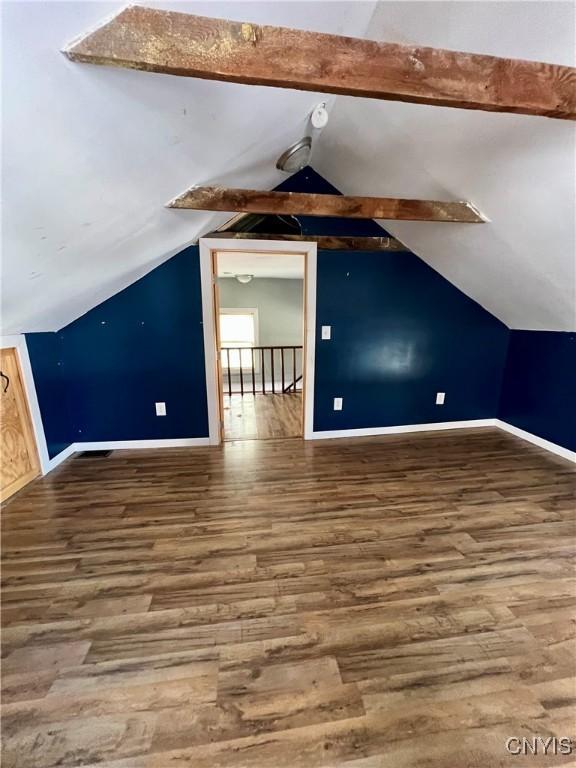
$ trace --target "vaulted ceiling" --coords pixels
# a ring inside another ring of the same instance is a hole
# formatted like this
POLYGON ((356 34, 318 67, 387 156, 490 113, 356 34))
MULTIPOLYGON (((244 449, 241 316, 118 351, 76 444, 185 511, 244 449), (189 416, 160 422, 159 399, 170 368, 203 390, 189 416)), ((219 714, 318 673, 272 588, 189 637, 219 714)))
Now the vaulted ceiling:
MULTIPOLYGON (((3 333, 56 330, 127 285, 230 216, 164 208, 165 202, 195 183, 271 189, 286 177, 274 168, 278 154, 301 135, 307 113, 319 100, 327 100, 331 117, 314 150, 312 165, 344 193, 352 194, 471 200, 491 221, 482 225, 385 222, 386 229, 406 243, 413 251, 512 328, 576 330, 575 201, 574 124, 569 121, 388 102, 205 81, 71 63, 59 52, 63 45, 122 8, 120 3, 51 2, 37 3, 4 2, 3 11, 4 218, 3 225, 3 333)), ((363 37, 574 65, 574 6, 569 2, 215 2, 146 3, 165 9, 363 37)))

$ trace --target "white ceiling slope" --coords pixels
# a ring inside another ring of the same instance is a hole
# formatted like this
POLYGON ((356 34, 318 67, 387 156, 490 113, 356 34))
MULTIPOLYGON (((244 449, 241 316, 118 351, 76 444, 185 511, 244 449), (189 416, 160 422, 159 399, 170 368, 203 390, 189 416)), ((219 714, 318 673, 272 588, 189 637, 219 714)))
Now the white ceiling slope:
MULTIPOLYGON (((411 222, 383 222, 387 229, 430 265, 512 328, 559 330, 576 330, 575 171, 575 126, 573 122, 518 115, 492 113, 339 97, 314 158, 314 167, 345 193, 470 200, 492 221, 488 224, 464 225, 411 222)), ((575 5, 570 2, 383 2, 378 5, 366 37, 509 57, 575 65, 575 5)))
MULTIPOLYGON (((287 177, 275 168, 275 160, 288 145, 301 137, 308 112, 323 98, 319 94, 220 83, 72 63, 59 52, 63 46, 124 6, 126 3, 70 2, 3 2, 3 137, 4 211, 2 281, 3 285, 3 333, 56 330, 131 283, 229 215, 165 209, 164 204, 191 185, 216 183, 269 189, 287 177)), ((374 2, 182 2, 145 4, 171 10, 363 36, 374 9, 374 2)))
MULTIPOLYGON (((4 184, 2 333, 56 330, 129 284, 229 216, 164 209, 164 203, 192 184, 221 184, 269 189, 286 177, 273 167, 279 152, 301 135, 306 114, 322 95, 220 83, 73 64, 59 53, 60 47, 119 9, 123 3, 69 2, 3 2, 3 178, 4 184)), ((564 121, 330 96, 330 121, 315 149, 312 165, 345 193, 471 199, 492 221, 488 225, 384 223, 422 258, 513 328, 575 330, 575 197, 574 124, 564 121)), ((340 2, 212 2, 145 3, 167 9, 359 36, 570 64, 574 55, 574 6, 569 2, 340 2)))

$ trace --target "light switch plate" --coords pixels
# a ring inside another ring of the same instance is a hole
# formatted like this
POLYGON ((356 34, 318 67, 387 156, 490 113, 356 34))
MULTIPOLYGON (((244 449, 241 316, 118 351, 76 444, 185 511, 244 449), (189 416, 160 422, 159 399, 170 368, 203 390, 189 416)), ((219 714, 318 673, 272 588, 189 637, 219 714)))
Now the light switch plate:
POLYGON ((445 393, 443 392, 437 392, 436 397, 436 404, 439 405, 443 405, 445 402, 445 393))
POLYGON ((339 397, 335 397, 333 403, 334 412, 335 411, 341 411, 343 406, 343 398, 339 397))
POLYGON ((330 340, 331 338, 331 326, 327 325, 323 325, 321 329, 321 336, 322 340, 330 340))
POLYGON ((166 416, 166 406, 165 402, 156 402, 155 405, 156 411, 156 415, 159 416, 166 416))

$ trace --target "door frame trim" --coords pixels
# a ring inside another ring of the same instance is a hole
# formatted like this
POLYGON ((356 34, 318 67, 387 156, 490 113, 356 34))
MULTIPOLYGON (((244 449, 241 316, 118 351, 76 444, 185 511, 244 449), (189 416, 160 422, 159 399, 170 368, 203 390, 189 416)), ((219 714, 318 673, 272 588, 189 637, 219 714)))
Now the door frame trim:
POLYGON ((215 327, 215 313, 213 289, 213 253, 217 251, 238 252, 297 253, 304 256, 305 260, 304 353, 304 388, 303 439, 313 439, 314 399, 314 380, 316 324, 317 243, 305 241, 292 242, 269 240, 243 240, 234 245, 234 240, 219 238, 200 238, 199 243, 205 364, 206 388, 208 412, 209 440, 211 445, 220 445, 220 406, 218 392, 217 353, 215 327))

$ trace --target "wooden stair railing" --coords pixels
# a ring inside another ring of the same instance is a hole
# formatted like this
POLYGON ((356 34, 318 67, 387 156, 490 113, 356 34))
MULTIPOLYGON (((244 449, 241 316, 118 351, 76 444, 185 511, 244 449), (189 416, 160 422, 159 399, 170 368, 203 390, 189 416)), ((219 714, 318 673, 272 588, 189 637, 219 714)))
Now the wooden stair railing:
POLYGON ((283 394, 288 394, 294 387, 294 391, 296 391, 296 386, 301 380, 302 382, 302 374, 301 374, 283 389, 283 394))
POLYGON ((223 391, 230 396, 234 394, 292 394, 297 391, 297 384, 302 380, 301 367, 302 363, 301 354, 303 347, 295 345, 283 345, 279 346, 227 347, 220 347, 223 391), (276 372, 279 367, 281 381, 276 382, 276 372), (267 373, 271 377, 266 380, 267 373), (240 389, 235 389, 237 384, 240 389))

